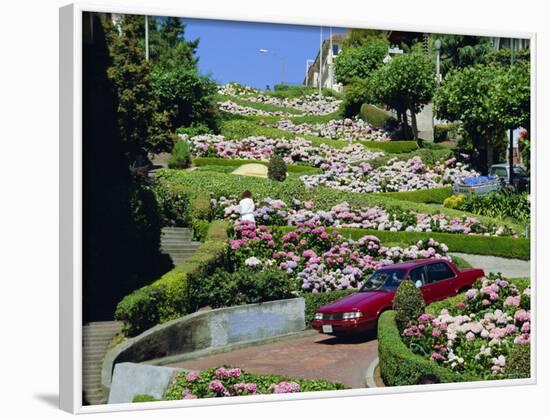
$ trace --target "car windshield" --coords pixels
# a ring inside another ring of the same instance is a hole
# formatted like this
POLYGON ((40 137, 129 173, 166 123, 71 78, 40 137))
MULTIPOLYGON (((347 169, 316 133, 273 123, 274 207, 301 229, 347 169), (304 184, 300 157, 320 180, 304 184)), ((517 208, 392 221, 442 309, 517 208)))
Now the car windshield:
POLYGON ((517 166, 516 165, 513 169, 514 174, 521 175, 527 175, 526 171, 521 167, 517 166))
POLYGON ((361 287, 360 292, 364 292, 374 290, 391 291, 395 291, 402 281, 405 274, 405 270, 401 269, 385 269, 383 270, 379 270, 373 273, 361 287))

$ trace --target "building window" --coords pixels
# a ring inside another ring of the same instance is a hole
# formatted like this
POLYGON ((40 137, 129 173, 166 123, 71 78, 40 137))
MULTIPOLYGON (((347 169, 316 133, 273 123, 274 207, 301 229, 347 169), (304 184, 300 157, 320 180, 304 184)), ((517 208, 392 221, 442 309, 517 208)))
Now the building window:
POLYGON ((334 56, 338 54, 340 49, 338 44, 333 44, 332 49, 332 53, 334 56))

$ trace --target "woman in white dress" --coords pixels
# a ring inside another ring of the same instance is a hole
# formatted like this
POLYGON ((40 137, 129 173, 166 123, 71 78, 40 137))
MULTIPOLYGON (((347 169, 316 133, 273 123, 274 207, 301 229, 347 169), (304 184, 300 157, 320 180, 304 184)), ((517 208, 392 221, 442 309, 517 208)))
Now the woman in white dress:
POLYGON ((252 193, 248 190, 243 192, 241 200, 239 203, 239 210, 241 217, 241 221, 247 221, 255 223, 254 213, 255 209, 255 205, 252 199, 252 193))

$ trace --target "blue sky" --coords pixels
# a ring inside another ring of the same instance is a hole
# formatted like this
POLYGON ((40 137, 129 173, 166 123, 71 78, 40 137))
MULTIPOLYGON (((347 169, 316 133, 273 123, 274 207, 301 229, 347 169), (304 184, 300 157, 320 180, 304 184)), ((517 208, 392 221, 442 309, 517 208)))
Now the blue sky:
MULTIPOLYGON (((319 49, 319 27, 307 26, 254 23, 193 19, 181 19, 186 24, 185 38, 189 40, 201 38, 197 53, 199 57, 199 71, 203 74, 210 75, 216 81, 222 84, 233 81, 263 89, 268 85, 273 89, 273 85, 281 82, 282 74, 281 62, 275 55, 269 52, 265 54, 258 51, 262 48, 277 52, 284 60, 285 82, 290 84, 303 83, 307 59, 314 59, 319 49)), ((343 33, 345 29, 333 27, 333 33, 343 33)), ((329 29, 324 27, 324 40, 329 37, 329 29)))

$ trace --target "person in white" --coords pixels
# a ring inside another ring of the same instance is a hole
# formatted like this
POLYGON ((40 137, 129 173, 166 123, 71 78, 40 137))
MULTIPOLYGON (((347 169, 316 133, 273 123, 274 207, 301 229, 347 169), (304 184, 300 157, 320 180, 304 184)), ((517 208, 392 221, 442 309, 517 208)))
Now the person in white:
POLYGON ((255 212, 255 204, 252 198, 252 192, 248 191, 243 192, 241 200, 239 203, 239 210, 241 217, 241 221, 247 221, 255 223, 254 210, 255 212))

